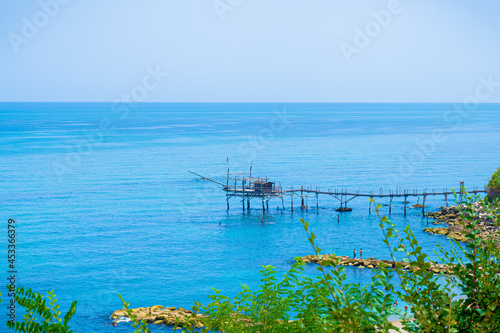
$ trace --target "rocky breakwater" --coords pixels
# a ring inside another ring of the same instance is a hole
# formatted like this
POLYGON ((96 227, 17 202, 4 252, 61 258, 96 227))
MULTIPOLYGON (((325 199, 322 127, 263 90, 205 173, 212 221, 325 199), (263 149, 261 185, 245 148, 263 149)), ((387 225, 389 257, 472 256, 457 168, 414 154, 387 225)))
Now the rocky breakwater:
MULTIPOLYGON (((205 317, 201 314, 193 314, 192 310, 187 310, 182 308, 168 307, 164 307, 160 305, 156 305, 156 306, 131 309, 133 315, 135 315, 140 322, 142 320, 148 323, 152 323, 158 325, 164 324, 170 326, 185 326, 189 323, 195 327, 200 328, 204 326, 202 322, 205 317)), ((111 316, 112 319, 120 319, 129 318, 129 315, 126 309, 121 309, 114 312, 111 316)))
MULTIPOLYGON (((463 217, 465 216, 461 214, 458 206, 455 207, 441 207, 441 211, 426 214, 427 216, 435 219, 434 224, 444 224, 448 225, 447 227, 429 228, 425 228, 424 231, 430 233, 447 236, 461 242, 468 242, 466 237, 468 230, 464 227, 471 222, 463 217)), ((497 240, 499 246, 500 228, 497 224, 499 223, 485 213, 484 209, 485 208, 478 203, 474 203, 473 207, 475 214, 474 219, 477 223, 474 229, 478 231, 478 236, 484 240, 493 238, 497 240)))
MULTIPOLYGON (((310 255, 302 257, 301 258, 304 263, 314 263, 319 264, 320 261, 325 260, 336 262, 337 265, 346 266, 356 266, 360 268, 376 268, 380 265, 384 267, 389 267, 396 268, 396 265, 400 264, 403 269, 410 270, 417 270, 421 269, 417 266, 412 267, 408 263, 404 262, 393 261, 376 259, 371 257, 367 259, 359 259, 351 258, 347 256, 336 256, 329 254, 325 254, 318 257, 314 255, 310 255)), ((437 263, 429 262, 430 266, 428 270, 429 270, 435 273, 452 273, 452 269, 448 266, 437 263)))

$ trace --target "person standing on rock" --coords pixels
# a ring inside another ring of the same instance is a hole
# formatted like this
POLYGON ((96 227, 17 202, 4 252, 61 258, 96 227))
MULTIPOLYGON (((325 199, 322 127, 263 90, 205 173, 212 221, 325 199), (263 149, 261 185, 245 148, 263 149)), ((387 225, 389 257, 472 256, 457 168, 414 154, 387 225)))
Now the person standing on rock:
POLYGON ((356 251, 354 248, 353 253, 353 257, 355 260, 356 256, 356 251))
POLYGON ((360 252, 360 259, 362 259, 362 257, 363 251, 361 247, 359 254, 360 252))

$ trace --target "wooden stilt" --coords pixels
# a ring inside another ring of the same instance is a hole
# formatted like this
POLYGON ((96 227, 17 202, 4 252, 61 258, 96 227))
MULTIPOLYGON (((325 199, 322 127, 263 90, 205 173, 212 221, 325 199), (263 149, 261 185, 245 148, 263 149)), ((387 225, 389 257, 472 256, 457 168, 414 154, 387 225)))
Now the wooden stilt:
POLYGON ((370 197, 369 208, 369 214, 371 214, 371 200, 374 198, 370 197))
MULTIPOLYGON (((375 198, 390 198, 389 209, 389 214, 392 214, 392 203, 394 199, 404 198, 404 215, 408 215, 408 208, 414 208, 407 203, 410 196, 417 197, 417 204, 413 206, 419 206, 420 199, 424 199, 421 206, 424 216, 426 213, 425 207, 427 196, 432 195, 444 196, 447 208, 449 207, 448 196, 453 193, 446 189, 437 192, 434 188, 431 192, 414 190, 410 192, 409 190, 399 187, 384 195, 382 187, 377 195, 372 191, 365 193, 360 193, 360 191, 350 192, 343 188, 329 189, 321 192, 319 185, 315 188, 310 186, 294 189, 292 186, 290 190, 283 190, 280 183, 279 187, 273 182, 269 182, 267 178, 252 178, 251 171, 248 179, 240 173, 230 174, 228 169, 227 179, 225 184, 190 171, 189 172, 198 176, 203 180, 207 180, 222 186, 224 191, 226 192, 227 210, 230 211, 230 197, 238 197, 242 202, 242 209, 244 213, 246 208, 250 212, 250 200, 253 198, 260 198, 262 202, 263 213, 267 208, 269 211, 269 200, 273 198, 282 198, 282 213, 285 209, 285 202, 284 197, 288 195, 291 196, 291 203, 290 208, 293 213, 293 202, 295 194, 301 197, 301 209, 308 209, 308 198, 314 194, 316 197, 316 211, 319 212, 319 195, 328 195, 332 196, 340 202, 339 212, 350 211, 351 209, 347 208, 347 203, 356 198, 363 197, 368 197, 372 200, 375 198), (245 199, 248 200, 245 207, 245 199)), ((460 202, 463 201, 465 194, 463 181, 460 182, 460 191, 457 195, 460 202)), ((479 193, 488 192, 486 188, 480 191, 478 187, 471 187, 470 193, 478 194, 479 193)), ((369 214, 371 214, 372 201, 369 202, 369 214)), ((279 212, 280 208, 278 203, 277 209, 279 212)))

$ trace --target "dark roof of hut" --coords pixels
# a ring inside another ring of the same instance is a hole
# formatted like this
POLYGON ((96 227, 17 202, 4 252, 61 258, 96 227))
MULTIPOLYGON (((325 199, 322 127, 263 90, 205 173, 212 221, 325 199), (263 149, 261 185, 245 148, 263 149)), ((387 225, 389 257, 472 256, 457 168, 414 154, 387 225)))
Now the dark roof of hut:
POLYGON ((264 185, 265 184, 273 184, 272 182, 266 181, 255 181, 252 183, 256 184, 260 184, 264 185))

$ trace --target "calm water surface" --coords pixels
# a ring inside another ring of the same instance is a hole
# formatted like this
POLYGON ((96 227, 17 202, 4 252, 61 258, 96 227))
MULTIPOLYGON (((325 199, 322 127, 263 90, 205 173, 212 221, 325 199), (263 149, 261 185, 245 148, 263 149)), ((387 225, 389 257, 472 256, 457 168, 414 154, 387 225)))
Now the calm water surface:
MULTIPOLYGON (((312 253, 299 218, 308 220, 323 252, 351 255, 353 248, 363 248, 365 257, 388 258, 376 216, 368 214, 368 199, 356 199, 349 203, 354 212, 342 214, 338 224, 337 199, 320 197, 318 211, 315 197, 308 198, 309 211, 290 211, 290 200, 286 199, 284 212, 275 209, 282 201, 272 201, 263 224, 260 202, 254 201, 250 212, 241 213, 241 203, 232 198, 230 211, 226 211, 225 196, 218 185, 201 180, 186 171, 191 170, 223 182, 229 157, 231 172, 247 172, 252 161, 255 176, 267 176, 287 188, 305 186, 379 192, 399 188, 439 190, 458 186, 462 179, 466 185, 483 187, 499 164, 498 145, 500 141, 500 105, 484 105, 461 119, 447 104, 146 104, 125 110, 109 104, 30 104, 0 104, 0 172, 1 176, 0 199, 4 231, 0 236, 6 254, 7 244, 6 227, 8 218, 15 218, 17 225, 17 285, 30 287, 37 291, 55 290, 64 312, 73 300, 78 300, 78 308, 72 323, 75 332, 132 332, 128 324, 108 327, 110 313, 121 307, 118 292, 135 307, 159 304, 190 308, 196 300, 205 301, 213 286, 232 296, 240 290, 240 283, 258 287, 261 265, 272 265, 285 273, 293 257, 312 253)), ((422 233, 428 222, 414 209, 404 218, 402 200, 395 200, 391 218, 400 227, 410 224, 426 251, 431 253, 439 242, 448 247, 444 238, 422 233)), ((370 270, 347 268, 350 281, 369 283, 371 276, 370 270)), ((431 210, 444 204, 443 198, 430 198, 428 204, 431 210)), ((8 268, 6 258, 1 266, 5 276, 8 268)), ((315 267, 307 267, 307 274, 315 274, 315 267)), ((164 327, 151 329, 155 332, 170 330, 164 327)), ((6 301, 6 290, 0 287, 6 301)), ((381 211, 388 215, 388 206, 381 211)), ((1 317, 6 318, 4 305, 1 317)))

